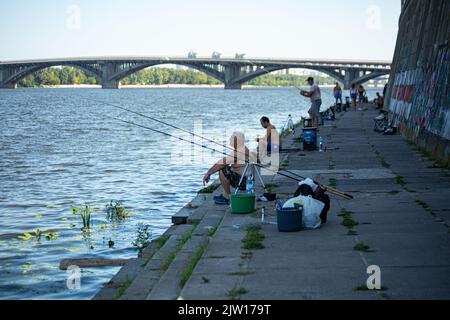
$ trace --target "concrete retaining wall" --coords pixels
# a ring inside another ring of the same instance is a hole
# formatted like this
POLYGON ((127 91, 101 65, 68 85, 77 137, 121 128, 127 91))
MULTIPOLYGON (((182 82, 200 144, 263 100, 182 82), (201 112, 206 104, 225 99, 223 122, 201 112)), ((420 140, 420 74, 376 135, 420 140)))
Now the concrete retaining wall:
POLYGON ((442 161, 450 164, 450 55, 449 41, 450 37, 450 0, 402 0, 402 11, 399 23, 399 33, 392 68, 389 87, 386 99, 388 109, 393 117, 395 123, 400 129, 404 136, 442 161))

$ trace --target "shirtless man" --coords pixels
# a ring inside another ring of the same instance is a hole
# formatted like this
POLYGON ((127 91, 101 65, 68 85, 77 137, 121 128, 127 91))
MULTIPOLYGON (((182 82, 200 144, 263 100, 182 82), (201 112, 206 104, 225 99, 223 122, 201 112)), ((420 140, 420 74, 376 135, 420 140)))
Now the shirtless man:
POLYGON ((336 86, 334 88, 333 93, 334 91, 334 96, 336 100, 336 105, 342 105, 342 89, 338 82, 337 84, 336 82, 336 86))
POLYGON ((281 150, 281 140, 278 132, 276 127, 275 126, 271 124, 270 119, 267 117, 262 117, 260 120, 261 125, 265 130, 266 128, 266 133, 264 137, 261 139, 257 139, 258 142, 260 142, 260 150, 263 146, 262 150, 266 147, 268 153, 279 153, 281 150))

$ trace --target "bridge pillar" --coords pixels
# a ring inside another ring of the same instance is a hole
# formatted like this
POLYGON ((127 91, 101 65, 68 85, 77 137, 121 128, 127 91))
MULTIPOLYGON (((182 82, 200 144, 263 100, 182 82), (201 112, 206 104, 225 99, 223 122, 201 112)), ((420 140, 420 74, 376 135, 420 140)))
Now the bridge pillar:
POLYGON ((242 84, 240 83, 233 83, 229 84, 225 84, 225 89, 228 90, 241 90, 242 88, 242 84))
POLYGON ((347 71, 346 69, 345 75, 344 88, 345 90, 349 90, 351 87, 351 86, 358 77, 359 75, 359 70, 349 69, 347 71))
POLYGON ((120 89, 121 83, 122 82, 118 81, 112 80, 114 81, 102 81, 102 89, 120 89))
POLYGON ((5 84, 0 84, 0 89, 15 89, 17 88, 17 84, 15 83, 7 83, 5 84))
POLYGON ((112 79, 113 75, 117 73, 119 66, 119 64, 112 62, 105 62, 102 66, 102 89, 119 89, 121 84, 119 80, 112 79))
POLYGON ((224 72, 225 80, 224 85, 225 83, 225 89, 239 90, 242 89, 242 83, 237 82, 234 80, 238 79, 241 74, 241 66, 237 64, 229 64, 224 67, 224 72))

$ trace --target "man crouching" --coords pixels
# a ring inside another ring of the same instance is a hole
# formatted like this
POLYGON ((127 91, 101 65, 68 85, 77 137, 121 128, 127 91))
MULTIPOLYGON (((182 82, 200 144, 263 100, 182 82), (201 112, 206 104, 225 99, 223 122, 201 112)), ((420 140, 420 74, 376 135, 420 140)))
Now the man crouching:
MULTIPOLYGON (((256 156, 245 146, 245 135, 240 132, 234 132, 230 139, 230 145, 234 150, 233 155, 229 155, 220 160, 208 170, 203 179, 203 184, 205 185, 210 182, 211 176, 219 171, 219 176, 221 184, 224 190, 224 194, 219 196, 214 197, 215 203, 219 205, 229 205, 230 203, 231 187, 244 191, 246 187, 246 177, 243 177, 241 185, 239 185, 247 162, 255 163, 256 156)), ((253 165, 251 170, 254 170, 253 165)))

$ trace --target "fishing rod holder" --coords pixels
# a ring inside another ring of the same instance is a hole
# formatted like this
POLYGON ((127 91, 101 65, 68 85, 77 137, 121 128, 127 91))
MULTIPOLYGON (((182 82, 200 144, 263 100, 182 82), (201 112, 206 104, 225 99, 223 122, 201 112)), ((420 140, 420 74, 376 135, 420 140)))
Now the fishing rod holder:
POLYGON ((283 132, 287 129, 287 130, 291 129, 294 135, 295 133, 295 127, 292 116, 293 115, 289 114, 287 119, 282 129, 282 133, 283 132))
POLYGON ((254 163, 246 162, 246 166, 245 167, 238 185, 235 192, 235 196, 239 191, 247 174, 248 170, 253 170, 254 166, 256 175, 259 179, 264 189, 266 189, 266 187, 261 175, 258 169, 258 166, 254 163))

